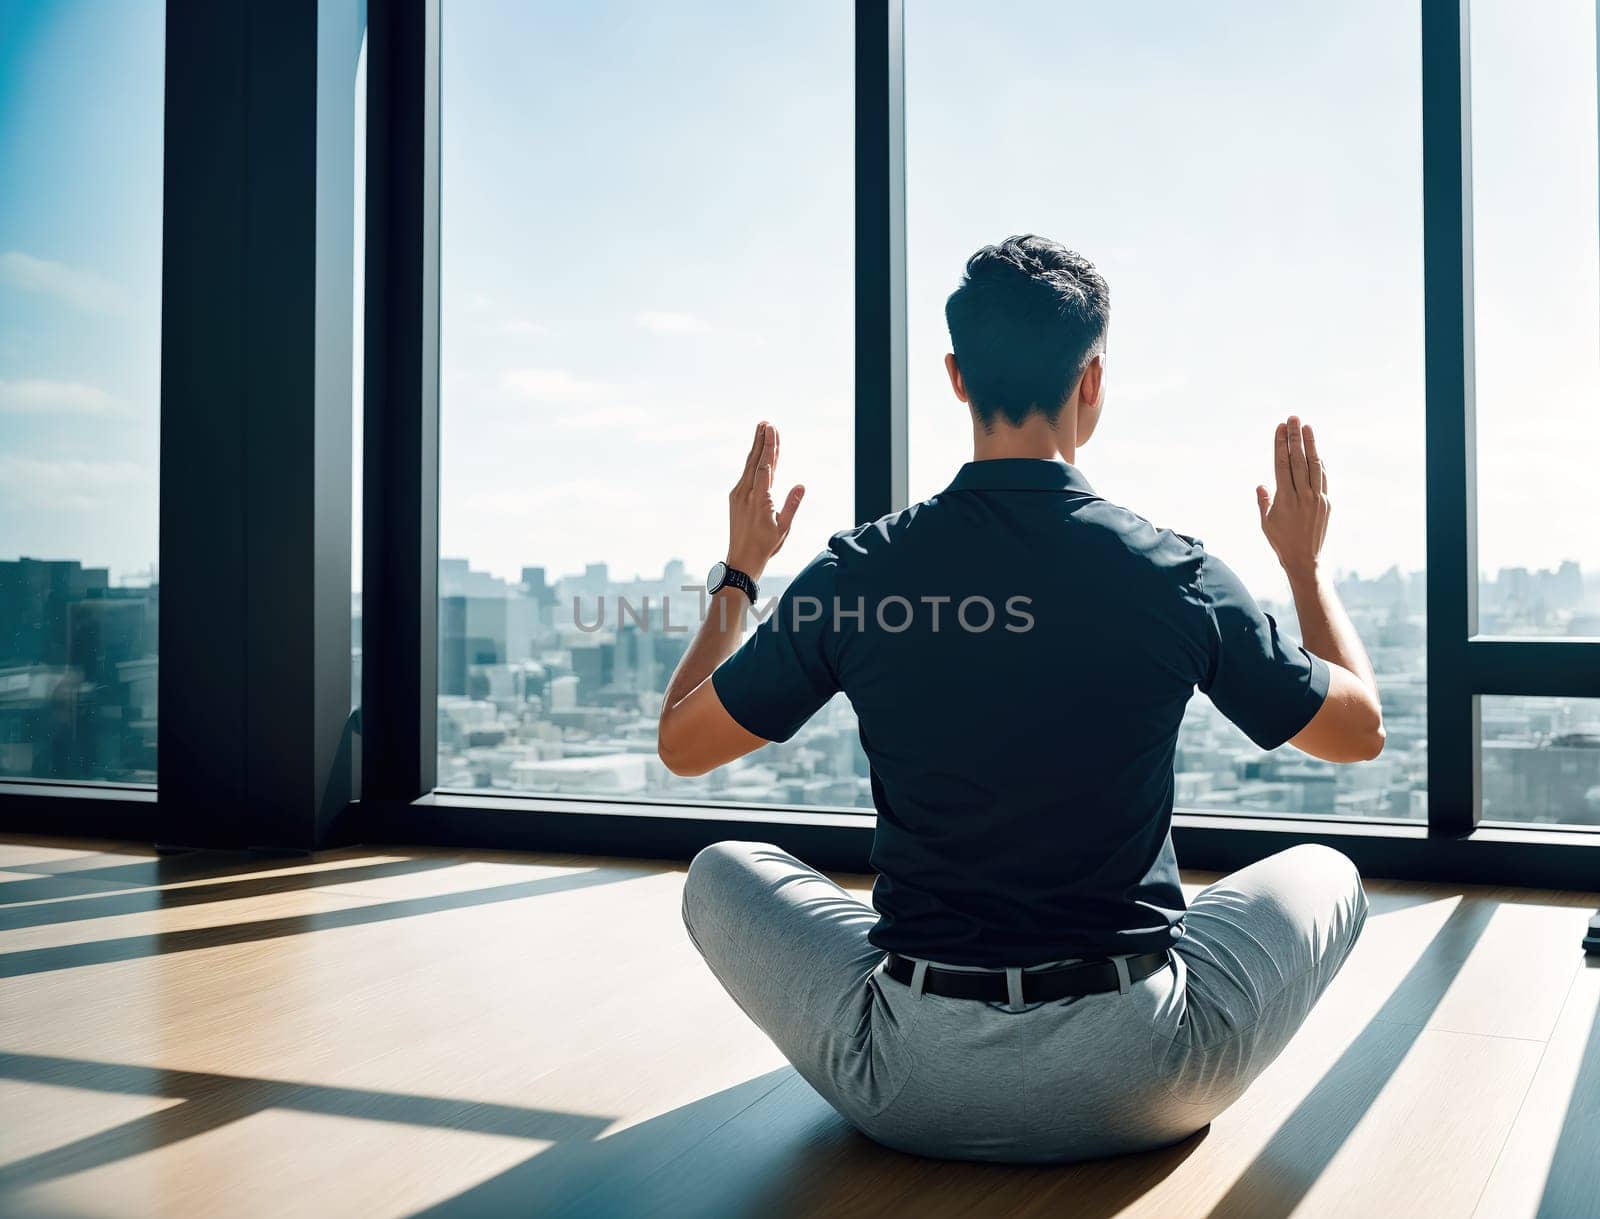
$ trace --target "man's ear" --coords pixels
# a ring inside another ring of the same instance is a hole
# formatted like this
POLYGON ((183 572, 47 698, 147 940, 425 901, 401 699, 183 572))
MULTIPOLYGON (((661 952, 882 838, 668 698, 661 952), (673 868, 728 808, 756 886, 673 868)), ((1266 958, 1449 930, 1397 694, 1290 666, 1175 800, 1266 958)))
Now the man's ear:
POLYGON ((1104 400, 1104 355, 1097 355, 1090 361, 1079 381, 1075 421, 1075 445, 1081 446, 1087 443, 1097 428, 1104 400))
POLYGON ((944 358, 944 362, 954 393, 958 400, 965 404, 969 402, 969 398, 959 366, 953 353, 948 353, 944 358))
POLYGON ((1087 365, 1080 381, 1079 390, 1079 401, 1083 407, 1098 408, 1101 404, 1101 397, 1103 385, 1104 359, 1103 354, 1097 354, 1087 365))

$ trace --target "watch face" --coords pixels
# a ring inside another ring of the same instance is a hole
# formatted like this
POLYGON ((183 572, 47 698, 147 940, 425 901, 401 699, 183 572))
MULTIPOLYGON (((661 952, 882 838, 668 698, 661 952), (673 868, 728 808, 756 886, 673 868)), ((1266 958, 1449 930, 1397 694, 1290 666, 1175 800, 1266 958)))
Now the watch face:
POLYGON ((707 594, 714 594, 723 586, 728 568, 725 562, 719 561, 713 565, 707 577, 706 586, 707 594))

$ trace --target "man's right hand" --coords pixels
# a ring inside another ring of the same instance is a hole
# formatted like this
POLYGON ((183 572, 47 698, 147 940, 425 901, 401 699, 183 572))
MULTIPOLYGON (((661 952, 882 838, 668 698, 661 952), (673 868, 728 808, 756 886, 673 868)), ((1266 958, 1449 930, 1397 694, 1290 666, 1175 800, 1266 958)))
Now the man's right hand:
POLYGON ((1330 580, 1317 570, 1330 513, 1326 469, 1318 453, 1312 429, 1293 414, 1276 428, 1274 443, 1275 490, 1270 494, 1265 486, 1256 487, 1262 529, 1286 573, 1305 647, 1329 664, 1328 689, 1320 709, 1290 743, 1313 756, 1336 763, 1368 760, 1379 755, 1385 740, 1381 702, 1372 666, 1330 580))
POLYGON ((1293 415, 1276 427, 1274 446, 1275 491, 1269 493, 1264 484, 1255 488, 1262 530, 1291 580, 1315 574, 1319 554, 1326 535, 1331 508, 1326 470, 1318 453, 1312 428, 1293 415))

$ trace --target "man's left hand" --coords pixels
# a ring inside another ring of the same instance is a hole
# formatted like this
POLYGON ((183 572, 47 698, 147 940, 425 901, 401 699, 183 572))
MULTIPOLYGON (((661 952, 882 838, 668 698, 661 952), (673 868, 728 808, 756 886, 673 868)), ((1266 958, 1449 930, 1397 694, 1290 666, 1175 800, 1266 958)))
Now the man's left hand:
POLYGON ((759 580, 768 562, 784 543, 804 494, 804 486, 796 485, 788 493, 780 510, 775 506, 772 491, 779 450, 779 436, 776 428, 763 421, 758 427, 740 479, 729 495, 730 519, 730 539, 727 560, 729 566, 759 580))

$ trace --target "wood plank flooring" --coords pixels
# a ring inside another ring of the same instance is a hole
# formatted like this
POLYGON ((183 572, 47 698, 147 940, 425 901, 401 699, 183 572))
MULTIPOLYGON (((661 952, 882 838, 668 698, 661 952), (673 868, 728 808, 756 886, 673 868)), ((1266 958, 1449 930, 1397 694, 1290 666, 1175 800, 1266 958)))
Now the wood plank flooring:
MULTIPOLYGON (((1600 895, 1370 883, 1374 911, 1353 957, 1288 1053, 1211 1129, 1163 1153, 1061 1168, 1030 1169, 927 1162, 881 1149, 853 1132, 799 1080, 704 970, 678 922, 682 865, 569 857, 375 848, 282 860, 201 854, 169 856, 105 844, 28 840, 0 844, 0 1215, 21 1217, 226 1216, 747 1216, 803 1215, 1264 1217, 1315 1216, 1492 1219, 1600 1217, 1600 968, 1586 967, 1579 940, 1600 895)), ((840 878, 864 894, 866 877, 840 878)))

